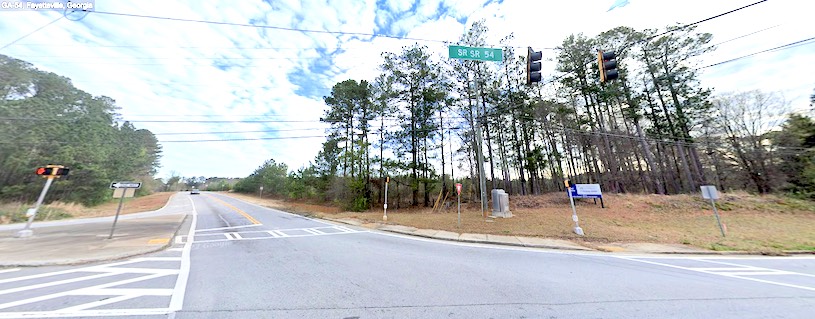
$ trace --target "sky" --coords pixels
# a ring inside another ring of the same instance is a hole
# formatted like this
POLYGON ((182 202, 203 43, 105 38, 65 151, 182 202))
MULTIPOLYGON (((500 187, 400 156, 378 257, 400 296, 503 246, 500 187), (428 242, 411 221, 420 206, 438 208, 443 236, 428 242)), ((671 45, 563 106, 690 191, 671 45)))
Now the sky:
MULTIPOLYGON (((512 32, 515 36, 511 45, 521 48, 529 46, 544 53, 543 80, 558 76, 554 69, 554 50, 568 35, 582 33, 590 37, 622 24, 639 30, 696 22, 759 0, 708 1, 620 0, 533 1, 529 0, 375 0, 235 1, 227 0, 175 1, 163 0, 117 1, 96 0, 91 14, 67 16, 16 42, 12 42, 62 16, 62 12, 43 10, 0 10, 0 47, 0 53, 30 62, 37 68, 71 78, 75 86, 91 94, 108 96, 116 100, 121 118, 156 134, 163 151, 158 177, 170 176, 245 177, 270 157, 294 169, 307 165, 321 148, 326 126, 318 121, 326 108, 323 98, 335 83, 348 79, 373 80, 379 73, 382 52, 395 52, 418 41, 393 38, 416 38, 439 58, 446 58, 447 50, 443 41, 456 41, 472 22, 484 19, 489 29, 488 42, 498 48, 500 39, 512 32), (243 26, 151 19, 143 16, 224 22, 243 26), (242 141, 216 141, 226 139, 250 139, 242 141), (320 31, 307 32, 286 29, 320 31)), ((815 1, 769 0, 746 9, 698 24, 698 32, 711 32, 718 49, 701 57, 700 64, 707 65, 814 37, 810 16, 815 10, 815 1)), ((811 42, 702 70, 701 84, 719 94, 757 89, 781 93, 792 111, 809 111, 809 97, 815 87, 815 44, 811 42)))

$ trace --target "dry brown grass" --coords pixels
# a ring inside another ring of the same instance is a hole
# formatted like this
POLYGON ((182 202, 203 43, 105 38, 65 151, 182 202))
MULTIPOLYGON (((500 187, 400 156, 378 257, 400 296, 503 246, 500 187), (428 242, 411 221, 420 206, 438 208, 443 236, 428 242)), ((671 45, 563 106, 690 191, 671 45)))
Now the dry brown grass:
MULTIPOLYGON (((74 218, 102 217, 115 215, 118 204, 118 200, 111 201, 94 207, 86 207, 80 204, 72 203, 65 203, 57 202, 45 205, 39 210, 45 214, 43 220, 51 220, 58 215, 63 218, 69 215, 74 218), (53 217, 48 215, 53 213, 53 217)), ((170 192, 162 192, 141 197, 131 198, 126 198, 122 208, 121 214, 126 214, 156 210, 164 206, 174 193, 170 192)), ((0 207, 0 211, 13 212, 24 212, 29 205, 23 205, 19 203, 3 203, 0 207)), ((5 224, 11 222, 11 218, 0 218, 0 224, 5 224)))
MULTIPOLYGON (((727 237, 722 239, 709 202, 697 195, 673 195, 669 196, 626 194, 610 194, 605 197, 607 208, 603 209, 586 198, 577 203, 577 211, 586 236, 581 238, 572 232, 571 210, 566 194, 556 193, 534 196, 513 196, 510 200, 514 217, 506 219, 492 219, 488 222, 482 217, 477 204, 462 204, 462 226, 458 228, 455 205, 443 212, 434 213, 427 209, 389 209, 387 223, 457 232, 528 236, 569 239, 591 246, 612 242, 642 242, 691 245, 708 249, 774 252, 781 250, 815 250, 815 203, 772 195, 756 196, 741 192, 724 194, 719 202, 720 214, 728 229, 727 237)), ((366 223, 382 222, 382 208, 364 212, 341 212, 335 207, 287 202, 278 200, 260 200, 252 196, 229 194, 258 203, 294 212, 334 218, 354 218, 366 223)))

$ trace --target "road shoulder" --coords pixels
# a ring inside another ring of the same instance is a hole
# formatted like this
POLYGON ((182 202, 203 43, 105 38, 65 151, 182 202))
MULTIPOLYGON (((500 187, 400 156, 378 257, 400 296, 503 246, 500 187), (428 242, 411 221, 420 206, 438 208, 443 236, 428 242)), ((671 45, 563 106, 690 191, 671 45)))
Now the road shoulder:
POLYGON ((162 250, 170 245, 191 210, 191 204, 187 195, 174 195, 163 209, 135 218, 119 219, 112 239, 108 239, 113 221, 104 219, 80 224, 68 224, 34 229, 34 235, 26 238, 15 238, 14 234, 20 229, 7 229, 0 232, 0 267, 29 266, 69 265, 120 259, 162 250))

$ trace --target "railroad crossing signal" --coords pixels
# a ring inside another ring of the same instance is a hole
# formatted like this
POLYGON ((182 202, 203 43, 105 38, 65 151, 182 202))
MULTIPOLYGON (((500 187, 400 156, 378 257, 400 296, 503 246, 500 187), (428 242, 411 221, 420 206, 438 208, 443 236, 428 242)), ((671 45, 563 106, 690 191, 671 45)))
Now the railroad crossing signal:
POLYGON ((605 52, 602 50, 598 50, 598 67, 600 74, 600 82, 604 83, 618 78, 617 64, 616 60, 616 56, 615 52, 611 51, 605 52))
POLYGON ((542 78, 540 71, 541 69, 542 51, 535 51, 530 47, 528 47, 527 63, 526 70, 526 82, 528 86, 535 82, 540 82, 542 78))
POLYGON ((48 165, 45 167, 40 167, 36 169, 35 174, 46 177, 49 176, 56 176, 56 177, 68 175, 69 169, 63 166, 59 165, 48 165))

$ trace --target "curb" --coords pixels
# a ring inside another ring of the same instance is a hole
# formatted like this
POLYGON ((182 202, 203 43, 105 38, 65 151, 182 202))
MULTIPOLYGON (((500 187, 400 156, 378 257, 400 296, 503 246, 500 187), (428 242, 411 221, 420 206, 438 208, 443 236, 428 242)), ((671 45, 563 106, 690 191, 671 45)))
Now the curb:
POLYGON ((412 236, 420 237, 438 240, 442 240, 455 242, 474 243, 486 244, 521 247, 534 248, 554 249, 558 250, 581 251, 585 252, 596 251, 600 251, 593 249, 587 247, 584 249, 579 249, 567 247, 558 246, 538 245, 529 245, 521 243, 518 244, 514 243, 496 242, 483 240, 466 240, 447 238, 436 237, 432 236, 392 230, 382 229, 378 229, 376 230, 412 236))
MULTIPOLYGON (((412 236, 432 239, 456 242, 472 243, 489 244, 509 246, 533 248, 538 248, 562 250, 579 251, 600 251, 586 247, 584 249, 579 249, 559 246, 539 245, 529 245, 521 243, 514 243, 496 242, 483 240, 466 240, 447 238, 437 237, 407 232, 377 228, 372 228, 381 231, 412 236)), ((360 225, 356 225, 338 219, 324 218, 318 218, 323 220, 350 225, 361 227, 365 227, 360 225)))
POLYGON ((141 255, 162 251, 169 247, 173 244, 173 240, 177 235, 179 231, 186 221, 189 215, 184 215, 184 217, 174 231, 172 236, 168 243, 158 247, 153 247, 144 250, 128 253, 104 257, 83 259, 46 262, 26 263, 12 264, 0 263, 0 267, 6 268, 17 267, 32 267, 55 266, 63 266, 78 265, 99 262, 103 262, 119 260, 141 255))
MULTIPOLYGON (((794 251, 768 252, 738 251, 715 251, 709 250, 694 252, 664 251, 645 252, 627 251, 614 252, 586 247, 583 249, 577 249, 568 247, 541 245, 533 245, 499 242, 476 240, 466 240, 436 237, 427 235, 377 228, 372 228, 380 231, 431 239, 455 242, 474 243, 497 245, 533 248, 540 248, 570 251, 591 252, 599 252, 611 254, 643 254, 666 255, 698 255, 721 256, 736 256, 740 255, 753 256, 779 256, 802 255, 815 255, 815 251, 796 250, 794 251)), ((320 219, 333 222, 362 227, 365 226, 357 225, 338 219, 321 217, 320 219)))

